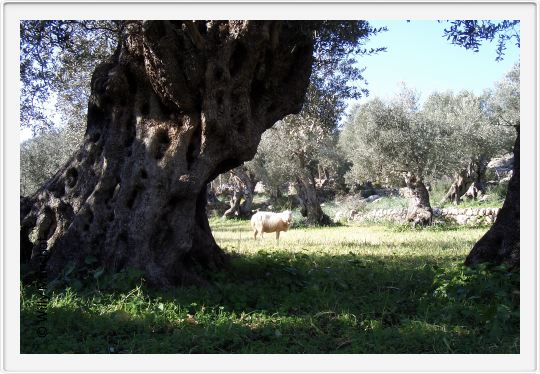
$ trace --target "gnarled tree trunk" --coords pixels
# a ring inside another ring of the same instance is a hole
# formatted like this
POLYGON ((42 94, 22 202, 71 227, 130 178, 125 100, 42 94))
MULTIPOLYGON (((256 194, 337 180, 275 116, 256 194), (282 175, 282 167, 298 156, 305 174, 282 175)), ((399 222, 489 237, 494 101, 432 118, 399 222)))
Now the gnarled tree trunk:
POLYGON ((315 179, 312 172, 307 167, 307 163, 303 154, 298 154, 300 169, 299 175, 297 177, 296 190, 302 216, 306 217, 309 224, 318 225, 330 225, 332 222, 330 218, 322 211, 317 193, 315 179))
POLYGON ((405 176, 405 182, 410 192, 409 203, 407 214, 407 220, 415 226, 418 225, 424 226, 432 224, 432 214, 433 214, 429 199, 429 193, 422 179, 410 173, 405 176))
POLYGON ((142 269, 151 284, 164 286, 186 282, 199 282, 200 278, 193 268, 195 263, 212 268, 226 264, 226 257, 212 237, 206 214, 206 184, 218 175, 254 157, 262 133, 285 115, 300 111, 311 70, 312 40, 300 23, 272 21, 147 21, 129 23, 116 54, 111 60, 98 66, 92 76, 87 128, 83 144, 70 161, 21 208, 21 259, 33 266, 43 265, 49 279, 55 278, 70 261, 81 266, 86 256, 93 255, 112 272, 127 267, 142 269))
POLYGON ((509 183, 506 197, 502 208, 497 216, 496 221, 484 236, 476 243, 466 259, 465 264, 472 265, 483 262, 487 262, 495 264, 505 263, 513 267, 519 267, 520 263, 520 244, 519 240, 520 232, 520 202, 519 189, 520 167, 519 132, 514 147, 514 158, 513 173, 509 183))
POLYGON ((243 195, 244 197, 243 190, 239 188, 236 186, 233 191, 233 193, 230 200, 230 205, 229 209, 226 210, 223 215, 222 218, 231 218, 235 217, 239 215, 240 205, 243 195))
POLYGON ((454 204, 458 204, 461 202, 461 198, 466 192, 473 180, 472 169, 472 161, 465 170, 461 171, 454 176, 454 180, 447 193, 441 202, 441 203, 448 202, 453 202, 454 204))
POLYGON ((488 161, 484 154, 470 161, 467 168, 456 174, 453 182, 447 193, 441 202, 441 203, 448 202, 452 202, 455 204, 459 204, 464 197, 475 199, 483 193, 485 188, 485 184, 484 182, 488 161))
POLYGON ((244 199, 240 205, 239 214, 243 217, 251 217, 252 212, 254 193, 256 182, 254 179, 254 175, 249 172, 243 165, 241 167, 234 169, 234 171, 242 181, 244 188, 244 199))
POLYGON ((230 203, 230 207, 223 215, 224 218, 239 217, 246 218, 251 216, 252 212, 253 197, 255 186, 255 182, 252 174, 247 170, 245 166, 240 166, 230 171, 235 181, 234 182, 235 188, 230 203))
POLYGON ((482 155, 476 159, 474 163, 474 179, 472 183, 467 190, 461 197, 463 200, 464 198, 476 200, 477 199, 484 194, 485 190, 486 183, 485 182, 487 167, 489 160, 485 155, 482 155))

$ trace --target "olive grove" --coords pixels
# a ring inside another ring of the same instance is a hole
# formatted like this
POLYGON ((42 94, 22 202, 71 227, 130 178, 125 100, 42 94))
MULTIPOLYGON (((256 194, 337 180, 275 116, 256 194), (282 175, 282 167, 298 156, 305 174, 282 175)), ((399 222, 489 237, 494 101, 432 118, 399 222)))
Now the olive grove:
POLYGON ((425 183, 426 178, 434 178, 443 174, 452 162, 452 143, 451 130, 441 121, 433 120, 419 105, 419 93, 403 84, 397 94, 388 103, 376 98, 357 107, 352 113, 341 134, 340 147, 353 165, 345 177, 350 185, 367 180, 392 184, 405 183, 410 192, 410 201, 407 219, 416 224, 425 225, 431 223, 432 209, 425 183))
POLYGON ((453 158, 448 166, 447 174, 453 174, 453 182, 443 201, 451 201, 458 205, 465 194, 475 199, 485 191, 485 177, 488 163, 492 158, 511 151, 514 138, 514 131, 505 126, 498 125, 489 120, 489 99, 491 95, 488 91, 481 97, 477 97, 471 92, 462 91, 456 94, 449 92, 431 95, 424 105, 425 114, 433 120, 443 124, 451 133, 450 143, 452 147, 449 156, 453 158))
MULTIPOLYGON (((91 255, 109 272, 130 268, 140 269, 152 285, 163 286, 204 282, 201 269, 225 268, 229 260, 212 236, 206 211, 208 183, 229 170, 239 184, 249 185, 250 195, 257 179, 279 194, 281 183, 294 181, 302 210, 310 223, 325 224, 330 220, 322 210, 314 177, 321 171, 335 173, 349 162, 353 166, 347 175, 348 182, 368 179, 407 185, 412 193, 408 219, 416 224, 429 224, 432 214, 425 180, 453 173, 481 181, 481 167, 489 155, 508 145, 508 134, 517 129, 514 170, 505 202, 496 223, 474 248, 466 263, 487 261, 519 263, 519 193, 519 66, 481 99, 469 93, 432 95, 421 107, 418 94, 405 86, 390 103, 375 99, 356 108, 340 135, 338 125, 348 99, 357 99, 368 91, 350 83, 363 81, 362 70, 356 67, 355 56, 381 51, 363 49, 363 41, 382 30, 372 29, 367 21, 21 21, 21 124, 37 136, 22 145, 21 214, 21 261, 34 272, 45 271, 50 280, 60 275, 67 265, 80 266, 91 255), (61 129, 51 122, 50 103, 55 102, 61 129), (502 134, 494 144, 484 142, 495 130, 502 134), (470 146, 460 141, 466 138, 474 139, 470 146), (476 178, 470 176, 476 161, 476 178)), ((445 33, 456 44, 475 49, 481 40, 507 35, 499 40, 499 56, 504 55, 504 43, 511 39, 515 23, 483 24, 456 20, 445 33)), ((250 196, 236 196, 230 210, 247 216, 251 210, 250 196)), ((458 181, 448 198, 458 202, 465 184, 458 181)))

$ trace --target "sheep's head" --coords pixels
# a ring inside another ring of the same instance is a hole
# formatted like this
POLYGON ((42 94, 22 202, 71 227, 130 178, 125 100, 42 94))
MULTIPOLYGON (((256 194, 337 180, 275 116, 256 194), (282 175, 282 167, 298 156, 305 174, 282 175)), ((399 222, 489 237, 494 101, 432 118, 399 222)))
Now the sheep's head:
POLYGON ((282 212, 282 220, 285 224, 290 225, 292 222, 292 212, 288 210, 282 212))

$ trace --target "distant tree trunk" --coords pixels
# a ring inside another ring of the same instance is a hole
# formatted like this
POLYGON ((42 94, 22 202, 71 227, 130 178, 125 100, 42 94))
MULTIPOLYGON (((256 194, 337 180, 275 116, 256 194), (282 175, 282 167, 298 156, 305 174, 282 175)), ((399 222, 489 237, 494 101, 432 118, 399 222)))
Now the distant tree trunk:
POLYGON ((461 199, 466 198, 475 200, 481 196, 485 191, 485 179, 487 170, 487 166, 489 161, 485 155, 482 155, 476 159, 473 164, 474 166, 473 181, 467 190, 462 196, 461 199))
POLYGON ((254 193, 256 182, 253 175, 243 166, 234 169, 234 171, 241 180, 244 186, 244 199, 240 206, 239 214, 244 217, 251 217, 253 203, 254 193))
POLYGON ((244 196, 243 191, 241 188, 235 187, 233 191, 233 193, 230 200, 230 208, 224 212, 223 217, 224 218, 230 218, 237 217, 239 216, 240 206, 241 201, 243 196, 244 196))
POLYGON ((452 202, 455 204, 459 204, 461 201, 461 196, 465 194, 473 180, 472 171, 472 163, 469 163, 468 167, 455 175, 454 180, 449 190, 441 202, 441 203, 448 202, 452 202))
POLYGON ((251 216, 254 191, 255 187, 255 181, 253 176, 244 166, 240 166, 229 172, 233 175, 235 188, 233 195, 230 202, 230 207, 223 215, 224 218, 239 217, 246 218, 251 216))
POLYGON ((407 213, 407 220, 415 225, 419 225, 423 226, 432 224, 432 210, 429 199, 429 193, 422 179, 410 173, 405 176, 405 182, 410 192, 409 205, 407 213))
POLYGON ((483 193, 485 186, 484 182, 488 160, 484 155, 480 155, 477 159, 471 160, 466 168, 455 175, 454 180, 449 190, 441 202, 441 203, 452 202, 457 205, 457 204, 461 203, 463 197, 475 199, 483 193))
POLYGON ((116 271, 128 267, 141 268, 150 284, 160 286, 203 281, 197 272, 195 263, 207 268, 218 268, 227 263, 227 258, 213 238, 206 214, 207 182, 253 157, 263 132, 288 113, 299 113, 311 72, 313 42, 310 33, 302 28, 302 23, 273 21, 135 21, 128 23, 117 52, 111 60, 98 66, 92 75, 87 128, 83 144, 70 161, 21 208, 21 258, 35 269, 44 268, 50 280, 57 277, 69 262, 81 267, 86 257, 92 255, 109 270, 116 271))
POLYGON ((520 264, 520 198, 519 194, 520 186, 520 148, 519 131, 514 146, 514 158, 513 173, 509 183, 506 197, 502 208, 497 216, 496 221, 484 236, 476 243, 466 259, 465 264, 470 265, 486 262, 497 264, 505 263, 514 268, 519 268, 520 264))
POLYGON ((276 188, 268 186, 268 190, 270 194, 270 199, 273 203, 277 203, 278 201, 283 195, 279 186, 275 187, 276 188))
POLYGON ((311 171, 307 169, 307 163, 303 154, 299 154, 298 156, 300 167, 300 173, 297 177, 296 190, 297 188, 298 198, 300 205, 300 211, 302 216, 306 217, 309 224, 318 225, 331 225, 331 220, 322 210, 318 197, 316 188, 315 179, 311 171))

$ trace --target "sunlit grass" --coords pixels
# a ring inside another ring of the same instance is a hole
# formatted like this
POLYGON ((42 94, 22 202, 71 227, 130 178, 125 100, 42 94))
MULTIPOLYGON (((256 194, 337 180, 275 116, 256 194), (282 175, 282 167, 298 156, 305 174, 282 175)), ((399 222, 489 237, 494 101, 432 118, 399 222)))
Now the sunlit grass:
POLYGON ((288 231, 280 233, 280 242, 276 241, 274 232, 265 234, 263 239, 254 240, 249 221, 245 220, 224 221, 219 218, 211 222, 215 239, 222 248, 244 255, 253 254, 260 250, 283 251, 292 253, 309 251, 311 253, 323 252, 327 254, 346 254, 352 251, 358 255, 405 256, 415 255, 420 256, 446 257, 465 256, 473 245, 485 232, 487 228, 466 228, 442 232, 428 229, 422 230, 410 230, 396 231, 392 225, 344 225, 336 227, 316 228, 292 228, 288 231))

